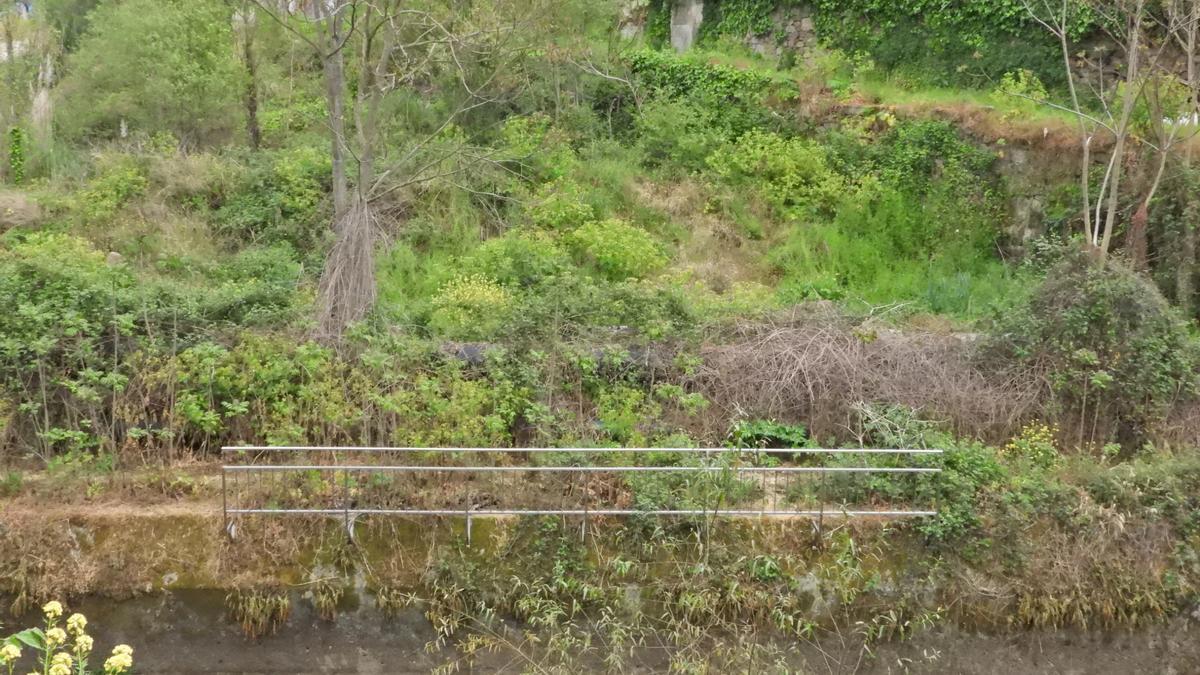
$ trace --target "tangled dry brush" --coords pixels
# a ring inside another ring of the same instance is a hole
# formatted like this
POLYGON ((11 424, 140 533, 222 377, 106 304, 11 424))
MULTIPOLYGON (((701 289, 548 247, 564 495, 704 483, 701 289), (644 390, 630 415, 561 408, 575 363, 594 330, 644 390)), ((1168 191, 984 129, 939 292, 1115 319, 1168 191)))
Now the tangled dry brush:
POLYGON ((721 419, 759 417, 806 424, 817 438, 856 436, 858 432, 862 403, 894 404, 916 409, 927 419, 941 421, 958 434, 999 442, 1015 435, 1023 424, 1039 416, 1050 394, 1045 378, 1034 369, 994 363, 981 358, 982 340, 972 334, 926 331, 897 331, 871 327, 871 323, 850 319, 829 308, 805 306, 766 321, 739 324, 702 351, 704 366, 694 377, 692 384, 722 410, 721 419))

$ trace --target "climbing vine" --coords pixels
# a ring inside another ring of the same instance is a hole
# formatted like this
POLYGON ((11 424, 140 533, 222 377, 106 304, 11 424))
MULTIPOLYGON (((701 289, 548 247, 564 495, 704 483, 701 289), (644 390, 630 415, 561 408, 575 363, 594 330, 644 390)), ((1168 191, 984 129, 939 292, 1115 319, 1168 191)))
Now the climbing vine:
POLYGON ((731 101, 752 101, 772 83, 770 77, 756 70, 743 70, 721 64, 713 64, 689 60, 666 52, 643 50, 631 54, 628 58, 631 68, 646 84, 669 95, 690 95, 705 94, 731 101))
MULTIPOLYGON (((889 68, 904 67, 912 71, 941 72, 942 80, 959 80, 982 73, 994 79, 1015 68, 1027 68, 1047 82, 1060 76, 1061 64, 1057 46, 1031 17, 1024 0, 816 0, 814 19, 818 34, 827 44, 849 52, 867 52, 881 65, 889 68), (1019 50, 1010 49, 1014 43, 1021 45, 1019 50)), ((1077 40, 1095 28, 1095 16, 1082 1, 1073 0, 1071 35, 1077 40)))
POLYGON ((703 37, 728 36, 739 39, 749 35, 758 36, 770 33, 773 27, 771 15, 775 8, 786 3, 779 0, 709 0, 705 6, 705 20, 702 29, 703 37))
POLYGON ((24 182, 28 141, 26 133, 19 127, 12 127, 8 133, 8 154, 9 174, 14 185, 24 182))
POLYGON ((669 0, 650 0, 647 12, 647 19, 645 32, 647 43, 653 47, 662 47, 670 42, 670 24, 671 8, 669 0))

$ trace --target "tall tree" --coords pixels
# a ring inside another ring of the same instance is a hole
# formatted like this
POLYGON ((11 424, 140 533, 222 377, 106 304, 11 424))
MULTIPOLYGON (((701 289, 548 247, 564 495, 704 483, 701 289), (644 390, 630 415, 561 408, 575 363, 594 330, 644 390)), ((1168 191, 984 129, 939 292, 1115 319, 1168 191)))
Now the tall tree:
MULTIPOLYGON (((1161 34, 1156 41, 1150 30, 1156 26, 1156 18, 1146 0, 1023 0, 1028 14, 1057 38, 1061 46, 1064 70, 1071 95, 1071 106, 1067 107, 1044 101, 1047 105, 1068 111, 1077 118, 1081 140, 1081 189, 1084 213, 1084 230, 1089 244, 1099 259, 1108 255, 1116 228, 1127 163, 1126 153, 1134 130, 1134 112, 1139 101, 1146 100, 1147 87, 1166 74, 1160 61, 1168 42, 1161 34), (1081 12, 1087 12, 1107 33, 1120 52, 1119 77, 1106 79, 1104 74, 1110 63, 1087 64, 1084 59, 1072 59, 1071 30, 1081 12), (1103 130, 1112 136, 1112 150, 1096 196, 1094 213, 1090 205, 1091 143, 1098 130, 1103 130), (1079 96, 1077 85, 1081 78, 1076 61, 1094 66, 1099 77, 1092 78, 1091 106, 1079 96)), ((1159 145, 1167 153, 1177 140, 1175 129, 1160 125, 1159 145)), ((1165 156, 1161 156, 1161 166, 1165 166, 1165 156)))
POLYGON ((197 144, 224 140, 234 129, 242 71, 231 46, 231 13, 222 0, 126 0, 102 2, 91 15, 89 28, 74 53, 70 54, 59 94, 62 127, 71 134, 114 137, 123 126, 148 134, 168 130, 183 142, 197 144))
POLYGON ((261 127, 258 116, 259 100, 259 91, 257 57, 255 46, 258 18, 253 4, 248 0, 241 0, 240 5, 233 16, 239 39, 242 62, 246 72, 246 78, 244 99, 245 119, 248 142, 251 149, 257 151, 261 145, 261 127))
POLYGON ((506 0, 467 4, 446 0, 405 1, 397 0, 315 0, 280 7, 276 0, 254 0, 259 10, 272 16, 312 49, 321 64, 326 93, 332 169, 335 241, 320 278, 317 316, 320 333, 332 337, 340 336, 349 324, 363 318, 376 300, 374 249, 380 222, 377 203, 409 186, 461 172, 474 163, 491 161, 489 155, 448 139, 448 132, 465 116, 484 106, 499 106, 522 87, 520 63, 545 42, 534 29, 555 15, 552 0, 506 0), (399 95, 420 103, 423 120, 410 124, 384 116, 385 105, 399 95), (354 78, 354 100, 347 99, 347 63, 354 78))
MULTIPOLYGON (((1167 0, 1164 7, 1169 34, 1175 41, 1184 61, 1184 80, 1189 99, 1186 109, 1194 128, 1200 119, 1200 26, 1200 0, 1167 0)), ((1200 225, 1200 196, 1193 191, 1189 191, 1185 218, 1182 224, 1175 268, 1176 300, 1183 311, 1189 314, 1193 311, 1193 297, 1195 293, 1193 282, 1197 272, 1197 229, 1200 225)), ((1193 158, 1193 144, 1187 144, 1184 149, 1182 161, 1186 171, 1191 174, 1193 158)))

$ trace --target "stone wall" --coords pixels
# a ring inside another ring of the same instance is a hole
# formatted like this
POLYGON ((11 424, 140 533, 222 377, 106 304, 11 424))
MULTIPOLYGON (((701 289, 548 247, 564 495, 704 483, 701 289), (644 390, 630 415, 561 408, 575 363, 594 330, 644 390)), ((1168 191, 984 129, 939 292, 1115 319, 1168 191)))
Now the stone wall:
POLYGON ((691 48, 697 39, 704 16, 704 0, 673 0, 671 9, 670 28, 670 40, 672 48, 678 52, 684 52, 691 48))
POLYGON ((746 44, 757 53, 773 56, 785 51, 803 52, 817 45, 817 39, 813 17, 814 11, 812 7, 805 5, 786 7, 778 7, 772 14, 773 31, 763 35, 755 35, 749 34, 745 36, 746 44))

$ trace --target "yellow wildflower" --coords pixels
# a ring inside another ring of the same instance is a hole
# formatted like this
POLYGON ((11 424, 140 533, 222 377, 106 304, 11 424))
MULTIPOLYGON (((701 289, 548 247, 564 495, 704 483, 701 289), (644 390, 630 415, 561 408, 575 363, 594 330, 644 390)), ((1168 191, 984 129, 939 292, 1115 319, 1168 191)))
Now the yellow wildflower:
POLYGON ((51 663, 52 666, 57 665, 63 665, 69 669, 73 665, 73 660, 70 654, 63 652, 55 654, 52 658, 51 663))
POLYGON ((45 635, 46 643, 49 648, 53 648, 66 642, 67 636, 64 630, 58 627, 54 627, 46 631, 45 635))
POLYGON ((61 603, 57 601, 50 601, 42 607, 45 616, 48 620, 53 621, 57 619, 62 615, 63 607, 61 603))
POLYGON ((125 644, 121 644, 114 647, 112 651, 113 655, 121 655, 132 656, 134 650, 129 646, 125 644))
POLYGON ((85 654, 91 652, 94 643, 93 638, 85 634, 81 634, 76 637, 75 645, 77 653, 85 654))
POLYGON ((0 664, 6 664, 17 661, 21 656, 21 651, 18 646, 11 644, 0 646, 0 664))
POLYGON ((52 665, 49 670, 49 675, 71 675, 71 670, 69 666, 59 664, 57 665, 52 665))
POLYGON ((66 620, 67 629, 74 635, 81 634, 85 629, 87 624, 87 620, 85 616, 79 613, 74 613, 66 620))
POLYGON ((126 653, 117 653, 114 649, 114 654, 105 661, 104 666, 104 671, 105 675, 120 675, 127 672, 133 665, 131 655, 126 653))

